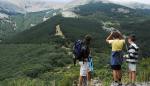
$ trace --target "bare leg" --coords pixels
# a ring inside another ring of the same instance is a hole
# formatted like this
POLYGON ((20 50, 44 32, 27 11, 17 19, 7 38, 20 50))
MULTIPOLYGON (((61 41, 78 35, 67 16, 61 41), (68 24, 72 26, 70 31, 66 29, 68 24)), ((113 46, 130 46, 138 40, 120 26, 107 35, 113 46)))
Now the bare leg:
POLYGON ((118 81, 117 74, 117 70, 113 70, 113 77, 114 81, 118 81))
POLYGON ((88 86, 91 86, 91 73, 89 71, 87 74, 88 86))
POLYGON ((79 86, 82 86, 83 78, 81 75, 79 78, 79 86))
POLYGON ((121 82, 122 75, 122 71, 121 70, 117 70, 117 79, 121 82))
POLYGON ((132 81, 132 73, 129 69, 129 79, 131 83, 132 81))
POLYGON ((91 74, 92 73, 88 72, 87 77, 88 81, 91 81, 91 74))
POLYGON ((132 82, 135 83, 136 77, 136 72, 134 70, 132 73, 132 82))

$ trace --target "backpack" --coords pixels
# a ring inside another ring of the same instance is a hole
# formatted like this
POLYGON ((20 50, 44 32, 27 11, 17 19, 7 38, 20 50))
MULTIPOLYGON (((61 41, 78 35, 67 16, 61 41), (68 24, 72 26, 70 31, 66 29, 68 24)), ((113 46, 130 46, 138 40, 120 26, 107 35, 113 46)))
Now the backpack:
POLYGON ((90 57, 89 55, 88 60, 89 71, 92 72, 94 71, 93 60, 91 55, 90 57))
POLYGON ((85 57, 89 58, 87 57, 89 54, 88 52, 88 48, 85 46, 83 41, 82 40, 78 40, 76 41, 75 42, 73 48, 73 52, 74 56, 73 61, 74 59, 74 65, 75 65, 77 60, 80 60, 85 58, 85 57), (86 55, 82 55, 85 54, 87 54, 87 56, 86 55))
POLYGON ((73 48, 73 52, 75 57, 78 59, 82 58, 81 57, 82 49, 83 44, 82 40, 78 40, 76 41, 75 42, 73 48))

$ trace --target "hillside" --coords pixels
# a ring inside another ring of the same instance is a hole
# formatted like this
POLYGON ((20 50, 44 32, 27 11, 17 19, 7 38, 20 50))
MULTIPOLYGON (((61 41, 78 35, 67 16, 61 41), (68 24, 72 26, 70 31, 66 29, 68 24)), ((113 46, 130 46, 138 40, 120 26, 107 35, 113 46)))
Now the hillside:
MULTIPOLYGON (((14 43, 12 42, 17 43, 46 43, 50 41, 52 39, 56 37, 54 37, 56 26, 57 25, 59 24, 61 28, 61 29, 66 37, 67 39, 65 40, 68 40, 73 41, 81 38, 84 37, 85 34, 92 34, 94 39, 95 39, 95 44, 96 42, 100 42, 104 44, 104 40, 100 40, 100 39, 104 39, 106 34, 105 35, 105 31, 101 28, 102 24, 97 22, 93 20, 82 18, 81 19, 75 18, 64 18, 60 16, 56 16, 54 17, 49 20, 34 27, 30 29, 18 34, 14 37, 9 40, 8 39, 8 43, 14 43)), ((99 46, 100 45, 94 44, 95 46, 99 46)))
POLYGON ((67 18, 60 16, 62 15, 55 16, 48 20, 30 29, 20 33, 13 37, 9 38, 9 40, 6 39, 6 42, 14 43, 46 43, 50 41, 50 39, 53 39, 55 33, 56 25, 58 25, 59 24, 67 39, 73 41, 82 37, 86 34, 92 34, 93 37, 95 41, 94 40, 93 46, 95 46, 100 49, 100 45, 96 43, 100 43, 105 46, 101 46, 101 49, 105 49, 106 47, 105 40, 104 42, 107 33, 104 29, 103 31, 103 22, 110 22, 114 24, 112 25, 108 25, 109 28, 113 27, 118 29, 123 32, 123 33, 128 35, 130 33, 136 34, 139 40, 138 41, 139 46, 140 44, 142 51, 140 52, 145 56, 149 56, 149 54, 142 53, 143 52, 147 52, 149 53, 149 48, 146 48, 144 46, 148 46, 149 41, 143 42, 142 43, 142 39, 146 39, 150 37, 147 33, 149 25, 148 23, 150 19, 150 17, 147 13, 147 15, 144 15, 138 11, 130 8, 124 7, 119 5, 111 4, 105 3, 107 4, 101 3, 89 3, 91 4, 82 5, 78 7, 75 7, 74 12, 80 15, 80 17, 78 18, 67 18), (128 13, 124 13, 124 11, 118 12, 117 10, 119 9, 124 9, 128 10, 128 13), (116 11, 112 11, 112 9, 116 9, 116 11), (148 35, 140 35, 146 33, 148 35))
POLYGON ((38 24, 43 22, 47 20, 48 19, 49 19, 53 16, 54 16, 59 13, 59 8, 58 10, 50 9, 51 10, 47 10, 38 12, 31 12, 24 14, 8 15, 7 14, 7 18, 1 18, 0 21, 0 30, 1 34, 0 35, 0 39, 4 40, 4 39, 17 33, 21 32, 30 28, 37 25, 38 24))

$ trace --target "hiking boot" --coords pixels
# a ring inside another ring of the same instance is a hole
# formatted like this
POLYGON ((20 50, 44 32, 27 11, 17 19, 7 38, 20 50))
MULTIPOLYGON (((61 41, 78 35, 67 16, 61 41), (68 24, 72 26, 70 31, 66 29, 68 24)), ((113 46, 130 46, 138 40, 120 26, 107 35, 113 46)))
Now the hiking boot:
POLYGON ((111 83, 111 86, 120 86, 119 83, 114 81, 114 82, 111 83))

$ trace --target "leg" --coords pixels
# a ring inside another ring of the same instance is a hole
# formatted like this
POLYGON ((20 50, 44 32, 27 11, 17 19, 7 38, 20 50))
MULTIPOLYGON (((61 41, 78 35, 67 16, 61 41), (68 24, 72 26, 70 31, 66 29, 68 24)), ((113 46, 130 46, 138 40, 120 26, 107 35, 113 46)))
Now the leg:
POLYGON ((91 81, 91 73, 89 72, 88 71, 87 76, 88 81, 91 81))
POLYGON ((121 82, 122 75, 122 71, 121 70, 117 70, 117 79, 121 82))
POLYGON ((79 86, 82 86, 83 78, 81 75, 79 78, 79 86))
POLYGON ((135 82, 136 78, 136 64, 130 63, 129 66, 130 76, 130 80, 133 84, 135 82))
POLYGON ((117 70, 113 70, 113 77, 114 81, 118 81, 117 74, 117 70))
POLYGON ((121 69, 119 70, 117 70, 117 77, 119 86, 123 85, 122 84, 121 80, 122 78, 122 73, 121 69))
POLYGON ((116 70, 117 74, 116 77, 117 75, 117 79, 120 83, 121 81, 122 75, 121 66, 122 65, 116 65, 116 70))
POLYGON ((88 86, 91 86, 91 73, 89 71, 87 74, 88 86))
POLYGON ((83 80, 82 73, 83 71, 82 70, 83 66, 83 62, 79 62, 80 67, 80 71, 79 82, 79 86, 82 86, 83 82, 82 84, 83 80))
POLYGON ((132 82, 132 73, 129 69, 129 82, 132 82))
POLYGON ((136 72, 134 71, 132 71, 132 83, 135 83, 136 79, 136 72))

